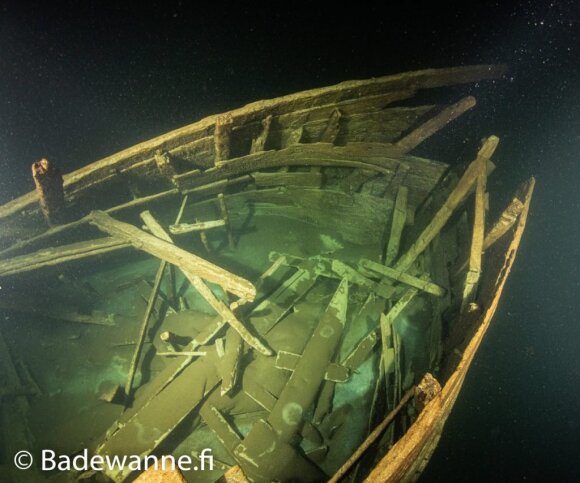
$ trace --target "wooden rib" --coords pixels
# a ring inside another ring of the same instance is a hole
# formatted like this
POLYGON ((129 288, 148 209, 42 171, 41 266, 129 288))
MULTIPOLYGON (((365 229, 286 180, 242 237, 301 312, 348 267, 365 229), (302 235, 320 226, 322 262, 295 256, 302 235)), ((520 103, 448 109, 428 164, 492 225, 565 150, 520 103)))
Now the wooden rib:
POLYGON ((178 267, 183 271, 202 277, 206 280, 220 285, 227 291, 250 300, 255 299, 255 289, 250 282, 219 267, 195 255, 143 231, 132 225, 114 219, 102 211, 93 211, 90 215, 90 222, 102 231, 112 234, 129 243, 136 248, 147 252, 178 267))
POLYGON ((510 203, 502 213, 500 217, 489 231, 487 234, 483 243, 483 252, 491 246, 498 240, 507 233, 508 230, 513 226, 524 207, 524 203, 515 196, 510 203))
POLYGON ((336 107, 332 112, 328 121, 327 125, 322 133, 320 137, 319 142, 330 143, 334 144, 340 128, 340 123, 342 116, 341 111, 336 107))
MULTIPOLYGON (((211 168, 201 173, 185 173, 175 177, 176 182, 180 189, 185 190, 227 178, 249 173, 267 168, 279 168, 285 166, 329 166, 368 169, 391 176, 399 169, 400 164, 405 162, 399 149, 392 145, 383 143, 350 143, 344 146, 337 146, 327 143, 312 143, 295 145, 276 151, 272 150, 248 155, 235 158, 221 164, 219 168, 211 168)), ((441 163, 413 157, 409 167, 409 176, 416 175, 426 176, 430 179, 439 178, 447 166, 441 163)))
POLYGON ((463 201, 470 191, 480 173, 481 167, 486 165, 487 160, 491 157, 497 146, 499 139, 495 136, 490 136, 479 151, 476 160, 470 164, 455 188, 427 226, 414 243, 404 255, 400 257, 393 268, 400 272, 406 271, 431 242, 444 226, 455 210, 463 201))
MULTIPOLYGON (((270 114, 275 116, 317 105, 332 104, 359 97, 376 95, 391 90, 433 88, 502 77, 506 70, 505 66, 478 65, 476 66, 458 67, 443 69, 431 69, 375 78, 369 80, 344 82, 334 86, 310 90, 267 101, 259 101, 229 112, 238 126, 253 120, 261 119, 270 114)), ((116 169, 123 169, 139 161, 151 160, 157 149, 169 150, 170 146, 180 145, 214 128, 218 116, 214 115, 200 121, 124 150, 64 176, 65 192, 70 192, 76 189, 81 189, 95 182, 100 182, 116 169)), ((0 219, 19 212, 36 203, 37 199, 33 191, 0 207, 0 219)))
POLYGON ((399 272, 394 269, 367 259, 361 259, 359 264, 365 271, 369 270, 376 273, 389 278, 426 292, 436 296, 444 296, 447 290, 434 283, 411 275, 404 272, 399 272))
POLYGON ((524 206, 512 238, 506 250, 495 254, 497 263, 493 273, 489 273, 491 283, 487 294, 488 300, 484 305, 485 309, 477 322, 475 331, 462 352, 461 359, 450 376, 445 378, 446 382, 440 393, 429 402, 409 429, 404 435, 376 465, 365 481, 369 483, 379 481, 391 482, 416 480, 419 472, 432 453, 435 444, 439 439, 445 423, 456 401, 470 367, 486 333, 499 303, 506 282, 515 260, 520 242, 524 231, 535 182, 532 177, 522 195, 524 206))
POLYGON ((223 220, 226 227, 229 248, 232 250, 235 248, 235 241, 228 211, 224 195, 223 193, 219 193, 217 199, 218 197, 218 203, 221 215, 223 220))
POLYGON ((215 163, 217 166, 221 162, 230 158, 231 142, 232 129, 233 125, 233 117, 228 113, 217 117, 215 124, 214 140, 215 152, 215 163))
POLYGON ((486 159, 482 158, 480 160, 479 174, 476 186, 474 220, 470 252, 469 263, 464 286, 461 309, 462 313, 467 308, 468 304, 474 300, 476 288, 481 274, 481 266, 484 240, 485 224, 485 217, 486 205, 485 201, 486 191, 486 168, 485 170, 486 159))
POLYGON ((269 115, 261 121, 261 132, 257 137, 252 140, 252 144, 251 146, 250 153, 254 153, 264 151, 268 138, 273 118, 272 115, 269 115))
POLYGON ((392 217, 392 221, 389 240, 388 242, 385 259, 385 265, 390 266, 397 256, 399 251, 399 246, 407 214, 407 201, 408 189, 404 186, 400 186, 399 190, 398 190, 392 217))
POLYGON ((126 240, 115 237, 107 237, 83 242, 70 244, 58 247, 45 249, 32 253, 0 261, 0 276, 6 276, 38 269, 49 266, 54 266, 63 263, 103 254, 129 247, 130 243, 126 240))
POLYGON ((442 110, 439 114, 427 121, 394 144, 403 152, 409 152, 426 139, 441 129, 450 122, 475 106, 476 102, 475 97, 469 96, 442 110))

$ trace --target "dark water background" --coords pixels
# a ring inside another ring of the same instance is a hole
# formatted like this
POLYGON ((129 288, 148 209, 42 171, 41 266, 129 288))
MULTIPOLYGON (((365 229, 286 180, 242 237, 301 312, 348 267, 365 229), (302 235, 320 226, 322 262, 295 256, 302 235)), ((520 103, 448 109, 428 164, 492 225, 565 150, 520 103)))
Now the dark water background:
POLYGON ((54 161, 66 172, 129 146, 202 118, 252 101, 355 78, 364 78, 422 68, 500 62, 510 64, 508 80, 483 84, 466 89, 478 98, 478 107, 425 146, 425 151, 443 160, 468 159, 475 153, 480 138, 494 133, 502 139, 495 157, 498 167, 489 184, 498 206, 503 206, 517 184, 533 173, 538 182, 529 222, 516 265, 491 328, 481 348, 434 457, 423 477, 423 481, 580 481, 580 322, 577 312, 580 297, 579 256, 580 224, 580 5, 575 1, 490 2, 426 5, 413 2, 386 10, 355 3, 349 8, 320 6, 302 10, 294 6, 233 7, 215 2, 192 9, 186 2, 167 1, 155 8, 120 6, 98 10, 69 2, 0 2, 0 203, 31 189, 30 163, 44 156, 54 161))

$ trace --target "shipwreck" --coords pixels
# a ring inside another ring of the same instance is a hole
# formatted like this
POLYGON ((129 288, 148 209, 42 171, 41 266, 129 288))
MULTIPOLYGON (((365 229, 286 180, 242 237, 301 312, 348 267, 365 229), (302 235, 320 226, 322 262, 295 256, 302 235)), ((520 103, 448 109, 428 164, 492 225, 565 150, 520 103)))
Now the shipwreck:
MULTIPOLYGON (((503 78, 505 66, 482 65, 419 71, 340 84, 258 102, 208 118, 140 144, 62 176, 49 159, 32 166, 36 190, 0 206, 0 412, 2 433, 0 464, 3 481, 17 480, 11 466, 15 452, 49 447, 70 455, 87 449, 90 455, 194 456, 210 447, 214 458, 211 470, 172 473, 166 481, 412 481, 418 478, 434 450, 476 352, 496 310, 523 233, 534 187, 534 178, 524 181, 505 208, 494 206, 486 187, 499 138, 492 134, 471 148, 471 159, 447 163, 416 155, 419 145, 475 106, 474 97, 456 97, 463 85, 503 78)), ((153 468, 139 475, 127 468, 106 468, 100 473, 42 473, 33 467, 28 474, 52 481, 149 481, 153 468)))

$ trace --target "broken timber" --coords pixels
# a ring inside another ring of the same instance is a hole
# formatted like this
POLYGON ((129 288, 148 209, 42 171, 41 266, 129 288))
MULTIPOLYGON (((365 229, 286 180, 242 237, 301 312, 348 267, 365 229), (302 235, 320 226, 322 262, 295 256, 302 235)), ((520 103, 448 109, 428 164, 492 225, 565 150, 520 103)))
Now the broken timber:
POLYGON ((485 223, 486 204, 485 200, 486 194, 486 159, 482 157, 479 160, 480 164, 475 193, 475 202, 474 219, 471 244, 468 268, 465 279, 462 302, 461 303, 461 311, 464 312, 469 304, 474 300, 476 287, 480 277, 484 241, 485 223))
POLYGON ((172 264, 188 273, 197 275, 206 280, 220 285, 226 290, 241 297, 253 300, 255 296, 255 289, 250 282, 223 269, 166 241, 149 234, 129 224, 114 219, 103 212, 93 211, 90 216, 91 222, 101 230, 128 242, 136 248, 147 252, 172 264))
MULTIPOLYGON (((199 293, 211 306, 218 314, 225 321, 236 330, 247 343, 261 353, 268 356, 273 352, 268 348, 255 336, 248 331, 248 330, 231 311, 226 304, 217 298, 210 289, 199 276, 192 273, 182 267, 180 267, 185 276, 199 293)), ((174 244, 171 238, 161 226, 148 212, 144 219, 150 229, 155 236, 169 244, 174 244)))
POLYGON ((499 139, 494 136, 490 136, 484 143, 478 153, 477 159, 470 164, 455 188, 430 222, 406 253, 399 258, 393 268, 398 271, 403 272, 407 270, 441 230, 451 216, 453 212, 466 197, 480 174, 482 167, 491 156, 496 149, 499 139))

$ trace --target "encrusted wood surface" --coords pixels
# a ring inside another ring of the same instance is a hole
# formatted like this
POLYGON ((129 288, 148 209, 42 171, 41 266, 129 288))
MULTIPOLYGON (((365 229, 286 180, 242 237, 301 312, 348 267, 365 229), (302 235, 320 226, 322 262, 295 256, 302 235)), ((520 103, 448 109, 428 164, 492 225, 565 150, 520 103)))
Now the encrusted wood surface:
MULTIPOLYGON (((392 200, 359 194, 348 195, 340 191, 315 189, 302 189, 290 187, 261 190, 250 190, 225 196, 233 223, 240 223, 248 213, 257 213, 261 215, 272 215, 300 220, 315 225, 322 231, 335 232, 340 223, 340 234, 345 240, 355 243, 366 244, 372 241, 380 241, 392 209, 392 200)), ((194 210, 211 218, 220 215, 216 200, 208 200, 190 205, 189 209, 194 210)))
POLYGON ((0 260, 0 276, 6 276, 38 269, 43 267, 56 265, 70 261, 98 255, 129 247, 130 243, 126 240, 121 239, 117 237, 105 237, 103 238, 56 247, 43 249, 31 254, 24 255, 4 260, 0 260))
POLYGON ((255 296, 255 289, 250 282, 219 267, 195 255, 143 231, 134 226, 114 219, 105 213, 95 211, 90 214, 91 224, 95 225, 101 230, 130 243, 136 248, 145 251, 178 267, 188 273, 198 275, 204 279, 218 284, 232 293, 252 301, 255 296))
MULTIPOLYGON (((351 102, 355 99, 382 95, 392 92, 401 92, 407 94, 398 94, 399 98, 412 95, 418 89, 432 88, 497 78, 502 76, 506 70, 504 66, 480 65, 442 69, 430 69, 358 81, 349 81, 333 86, 298 93, 271 100, 254 102, 243 107, 229 112, 234 127, 243 126, 253 122, 259 123, 269 115, 278 117, 293 112, 327 105, 334 109, 342 103, 351 102)), ((175 148, 213 134, 218 116, 214 115, 197 122, 127 149, 68 174, 64 176, 64 187, 68 195, 114 176, 130 167, 151 165, 152 169, 155 164, 154 156, 157 150, 170 151, 175 148)), ((36 193, 30 192, 0 207, 0 220, 34 206, 37 201, 36 193)))
POLYGON ((458 365, 445 384, 442 391, 431 401, 426 406, 417 419, 401 439, 396 443, 371 472, 365 481, 372 483, 377 481, 386 482, 395 482, 416 481, 435 447, 445 423, 457 398, 469 368, 489 326, 498 304, 509 273, 513 265, 524 230, 535 182, 533 178, 526 187, 524 198, 524 206, 512 238, 505 251, 499 250, 495 253, 488 254, 491 259, 484 277, 487 290, 484 290, 480 302, 484 309, 476 329, 463 351, 458 365))

